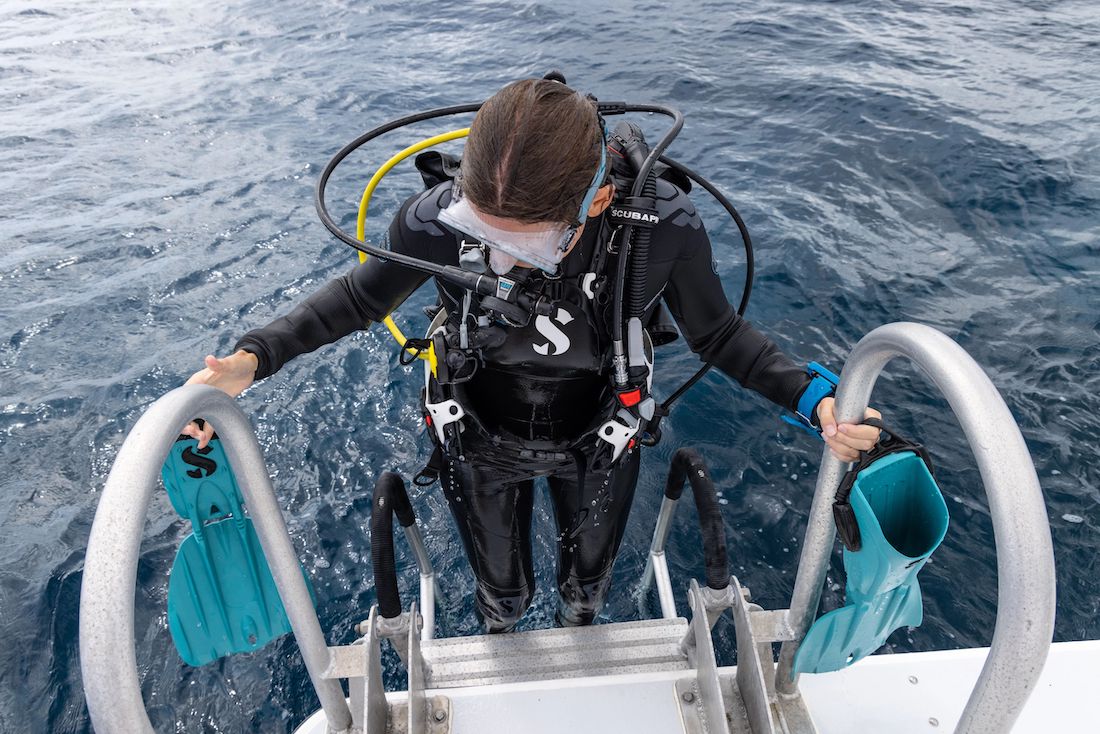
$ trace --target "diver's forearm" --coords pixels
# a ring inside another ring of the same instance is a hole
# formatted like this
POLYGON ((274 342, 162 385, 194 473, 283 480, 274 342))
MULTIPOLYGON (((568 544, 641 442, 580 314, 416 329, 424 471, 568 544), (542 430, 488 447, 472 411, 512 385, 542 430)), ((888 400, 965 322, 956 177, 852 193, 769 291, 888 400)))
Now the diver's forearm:
POLYGON ((313 351, 358 330, 366 329, 371 322, 351 295, 346 276, 330 282, 287 314, 260 328, 248 332, 235 344, 235 349, 242 349, 255 355, 257 360, 256 380, 262 379, 273 374, 294 357, 313 351))

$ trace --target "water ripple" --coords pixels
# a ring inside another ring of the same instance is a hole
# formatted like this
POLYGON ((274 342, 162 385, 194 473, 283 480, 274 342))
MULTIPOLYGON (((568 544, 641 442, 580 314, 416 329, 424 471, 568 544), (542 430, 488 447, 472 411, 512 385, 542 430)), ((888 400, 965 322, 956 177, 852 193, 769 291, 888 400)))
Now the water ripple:
MULTIPOLYGON (((996 4, 936 2, 771 3, 738 8, 713 0, 691 6, 615 1, 601 14, 582 2, 439 2, 428 15, 409 3, 327 1, 297 8, 271 4, 14 3, 0 11, 0 73, 7 102, 0 111, 0 209, 0 464, 0 635, 0 730, 89 732, 77 658, 77 606, 86 537, 103 482, 126 433, 149 403, 198 368, 203 353, 225 353, 240 333, 281 313, 355 260, 316 223, 311 191, 320 167, 346 140, 399 113, 482 98, 509 80, 555 68, 602 98, 665 101, 682 107, 688 121, 671 153, 710 176, 739 206, 757 241, 757 282, 749 316, 794 356, 839 365, 861 335, 885 321, 916 320, 944 329, 982 363, 1021 424, 1044 488, 1058 562, 1058 640, 1099 636, 1100 472, 1086 451, 1100 442, 1100 341, 1096 223, 1100 210, 1100 20, 1090 2, 996 4), (624 17, 648 18, 624 31, 624 17)), ((418 372, 398 365, 389 337, 376 329, 299 359, 240 399, 256 428, 331 643, 347 643, 375 595, 368 565, 370 487, 386 468, 412 474, 427 457, 416 404, 418 372)), ((630 593, 643 562, 667 461, 677 445, 698 445, 707 456, 720 491, 733 568, 766 608, 788 604, 820 448, 781 427, 773 407, 712 374, 685 397, 646 460, 607 615, 621 620, 654 613, 655 600, 630 593)), ((159 730, 288 732, 317 704, 292 640, 195 670, 183 666, 170 645, 165 616, 166 573, 185 529, 160 494, 152 506, 139 568, 136 626, 144 699, 159 730)), ((898 365, 875 393, 893 423, 930 444, 953 518, 948 538, 925 572, 926 623, 890 638, 897 651, 988 644, 996 595, 992 530, 977 471, 946 405, 914 370, 898 365)), ((428 546, 446 583, 439 624, 445 634, 474 634, 473 582, 441 493, 431 488, 414 497, 428 546)), ((429 122, 358 152, 332 181, 329 206, 349 225, 365 178, 392 150, 445 127, 429 122)), ((550 625, 555 538, 547 500, 536 502, 535 569, 543 583, 524 627, 550 625)), ((683 581, 702 572, 697 529, 689 511, 676 517, 669 560, 683 610, 683 581)), ((723 282, 737 295, 744 268, 735 231, 701 195, 723 282)), ((367 230, 374 235, 418 179, 400 169, 378 191, 367 230)), ((680 347, 660 351, 658 385, 665 395, 697 362, 680 347)), ((398 316, 415 333, 429 293, 416 294, 398 316)), ((844 575, 836 554, 824 601, 839 604, 844 575)), ((412 557, 399 547, 402 593, 417 587, 412 557)), ((720 661, 733 662, 732 628, 717 627, 720 661)), ((386 653, 389 686, 403 685, 396 657, 386 653)))

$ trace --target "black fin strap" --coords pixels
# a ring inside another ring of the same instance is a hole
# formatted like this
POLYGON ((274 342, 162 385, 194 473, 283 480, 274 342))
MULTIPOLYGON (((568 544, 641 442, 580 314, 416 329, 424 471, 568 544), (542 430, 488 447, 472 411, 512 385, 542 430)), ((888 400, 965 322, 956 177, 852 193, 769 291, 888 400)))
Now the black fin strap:
POLYGON ((427 487, 434 483, 438 478, 443 466, 443 454, 442 449, 439 445, 435 445, 432 453, 425 467, 420 470, 413 478, 413 484, 420 487, 427 487))
POLYGON ((862 424, 871 426, 877 428, 881 431, 884 431, 893 435, 889 430, 881 419, 882 418, 868 417, 862 421, 862 424))
POLYGON ((411 338, 407 338, 400 350, 399 355, 399 363, 403 366, 407 366, 414 363, 424 351, 430 347, 431 341, 427 339, 411 338))
POLYGON ((879 429, 883 434, 870 450, 860 453, 859 459, 843 477, 834 498, 833 513, 838 533, 845 548, 853 552, 860 550, 862 545, 859 527, 849 500, 852 489, 859 473, 868 468, 875 462, 889 455, 905 451, 912 451, 924 461, 930 473, 935 474, 929 453, 921 444, 914 442, 887 428, 880 418, 865 418, 862 423, 879 429))

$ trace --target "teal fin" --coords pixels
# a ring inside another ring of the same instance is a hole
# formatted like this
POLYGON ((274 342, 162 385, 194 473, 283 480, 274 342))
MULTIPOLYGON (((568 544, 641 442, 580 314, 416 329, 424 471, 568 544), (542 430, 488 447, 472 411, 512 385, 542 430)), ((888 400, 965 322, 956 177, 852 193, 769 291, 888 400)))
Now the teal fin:
POLYGON ((198 667, 230 654, 255 651, 291 629, 250 517, 245 516, 240 492, 225 453, 216 437, 200 452, 195 440, 182 435, 172 448, 162 469, 162 478, 174 509, 192 523, 192 531, 178 549, 168 583, 168 619, 171 636, 184 662, 198 667))
POLYGON ((922 599, 917 574, 944 538, 948 524, 948 511, 941 493, 925 462, 913 451, 905 451, 885 456, 860 472, 851 491, 850 502, 863 541, 859 551, 844 550, 843 557, 847 577, 845 606, 825 614, 814 623, 799 647, 793 666, 793 673, 819 673, 839 670, 878 650, 891 633, 904 626, 917 627, 923 620, 922 599))

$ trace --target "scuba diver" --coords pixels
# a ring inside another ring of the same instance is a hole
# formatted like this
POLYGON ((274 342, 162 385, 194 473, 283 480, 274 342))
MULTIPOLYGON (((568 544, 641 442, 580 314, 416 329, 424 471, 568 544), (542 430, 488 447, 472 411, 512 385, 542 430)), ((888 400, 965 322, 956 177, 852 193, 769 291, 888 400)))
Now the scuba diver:
MULTIPOLYGON (((418 166, 430 187, 406 200, 388 228, 388 249, 399 261, 376 255, 321 288, 288 314, 244 335, 228 357, 209 356, 187 383, 206 383, 234 396, 295 358, 383 320, 434 274, 439 301, 429 338, 402 345, 433 350, 424 390, 424 416, 435 451, 417 484, 440 481, 476 578, 476 607, 489 633, 512 630, 530 604, 535 590, 531 546, 534 479, 546 478, 558 532, 558 622, 563 625, 590 624, 604 605, 638 478, 640 447, 662 413, 649 394, 653 348, 677 336, 665 306, 692 350, 733 379, 796 415, 844 462, 873 447, 879 431, 870 425, 837 423, 833 410, 834 375, 798 366, 734 310, 723 291, 702 220, 682 187, 656 175, 642 196, 628 194, 648 149, 640 130, 625 121, 609 132, 596 100, 571 89, 559 75, 513 82, 479 106, 460 162, 438 155, 418 166), (633 247, 631 229, 644 233, 647 247, 633 247), (412 268, 417 261, 436 270, 412 268)), ((206 444, 214 427, 192 424, 184 432, 206 444)))

